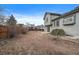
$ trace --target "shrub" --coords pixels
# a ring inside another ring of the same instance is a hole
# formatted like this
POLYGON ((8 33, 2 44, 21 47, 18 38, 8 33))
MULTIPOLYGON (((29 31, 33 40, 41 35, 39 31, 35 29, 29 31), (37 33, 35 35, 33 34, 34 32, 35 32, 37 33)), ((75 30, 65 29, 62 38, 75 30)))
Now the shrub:
POLYGON ((26 31, 22 31, 22 34, 26 34, 26 31))
POLYGON ((17 32, 13 31, 11 33, 10 31, 9 38, 11 38, 16 37, 16 33, 17 32))
POLYGON ((65 31, 62 29, 54 29, 51 33, 52 35, 59 36, 57 35, 61 36, 65 35, 65 31))
POLYGON ((22 34, 26 34, 27 32, 25 28, 22 29, 22 34))

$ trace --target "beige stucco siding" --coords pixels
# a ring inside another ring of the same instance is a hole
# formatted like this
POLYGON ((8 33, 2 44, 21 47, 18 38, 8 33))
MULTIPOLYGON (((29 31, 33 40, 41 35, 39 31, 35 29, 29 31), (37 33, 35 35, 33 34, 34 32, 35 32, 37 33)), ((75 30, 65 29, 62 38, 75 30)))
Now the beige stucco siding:
POLYGON ((79 13, 74 14, 72 17, 74 17, 75 14, 75 17, 76 18, 74 18, 76 22, 75 23, 74 25, 70 25, 66 26, 63 25, 63 19, 65 18, 60 19, 60 28, 64 29, 66 33, 70 35, 79 36, 79 32, 78 34, 79 30, 79 13))
MULTIPOLYGON (((73 25, 68 25, 64 26, 63 23, 64 18, 57 19, 60 20, 60 26, 59 27, 55 26, 52 25, 50 31, 50 32, 54 29, 65 29, 63 30, 67 33, 66 34, 74 36, 79 36, 79 12, 77 13, 72 15, 65 18, 66 19, 70 18, 71 17, 75 19, 75 24, 73 25)), ((53 25, 53 22, 52 23, 53 25)))

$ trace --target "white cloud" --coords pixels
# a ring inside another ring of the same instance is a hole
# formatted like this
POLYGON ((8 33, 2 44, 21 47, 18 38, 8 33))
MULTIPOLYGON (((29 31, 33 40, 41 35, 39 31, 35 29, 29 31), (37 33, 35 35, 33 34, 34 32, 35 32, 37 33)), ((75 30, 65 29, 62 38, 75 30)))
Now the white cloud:
POLYGON ((37 15, 33 15, 33 16, 26 15, 14 13, 13 15, 14 15, 18 23, 24 23, 24 24, 28 23, 32 24, 39 25, 43 24, 43 16, 41 15, 42 16, 37 15))

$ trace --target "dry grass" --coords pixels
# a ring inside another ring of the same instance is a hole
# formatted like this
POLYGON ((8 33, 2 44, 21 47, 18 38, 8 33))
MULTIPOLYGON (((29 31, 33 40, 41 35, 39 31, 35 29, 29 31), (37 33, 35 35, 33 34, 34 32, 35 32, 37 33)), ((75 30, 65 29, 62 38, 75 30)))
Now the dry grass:
POLYGON ((12 39, 2 40, 0 42, 4 42, 2 43, 0 43, 0 54, 4 54, 3 55, 5 54, 14 55, 52 55, 56 54, 56 55, 71 54, 79 54, 79 44, 71 41, 66 40, 58 39, 54 37, 49 34, 43 32, 37 31, 31 31, 29 32, 25 35, 21 35, 17 37, 12 39))

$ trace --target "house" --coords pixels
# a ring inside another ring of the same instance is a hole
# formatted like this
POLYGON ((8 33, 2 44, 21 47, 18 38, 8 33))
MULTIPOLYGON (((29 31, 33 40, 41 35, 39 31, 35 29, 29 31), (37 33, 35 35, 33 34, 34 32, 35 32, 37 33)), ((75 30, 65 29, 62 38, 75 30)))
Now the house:
POLYGON ((18 23, 20 24, 15 25, 17 26, 17 33, 20 34, 25 34, 28 30, 26 25, 22 24, 18 23))
POLYGON ((30 30, 34 30, 35 28, 35 24, 31 24, 27 23, 26 25, 29 31, 30 30))
POLYGON ((44 24, 45 26, 44 31, 49 32, 53 31, 52 30, 52 20, 57 18, 61 16, 61 14, 54 13, 46 12, 43 19, 44 19, 44 24))
POLYGON ((35 26, 37 30, 42 31, 44 31, 44 25, 39 25, 35 26))
POLYGON ((72 10, 68 12, 61 15, 60 14, 52 13, 48 13, 46 12, 44 16, 44 23, 45 27, 44 31, 49 32, 50 32, 54 29, 63 29, 66 33, 67 35, 78 36, 79 36, 79 7, 77 7, 72 10))

